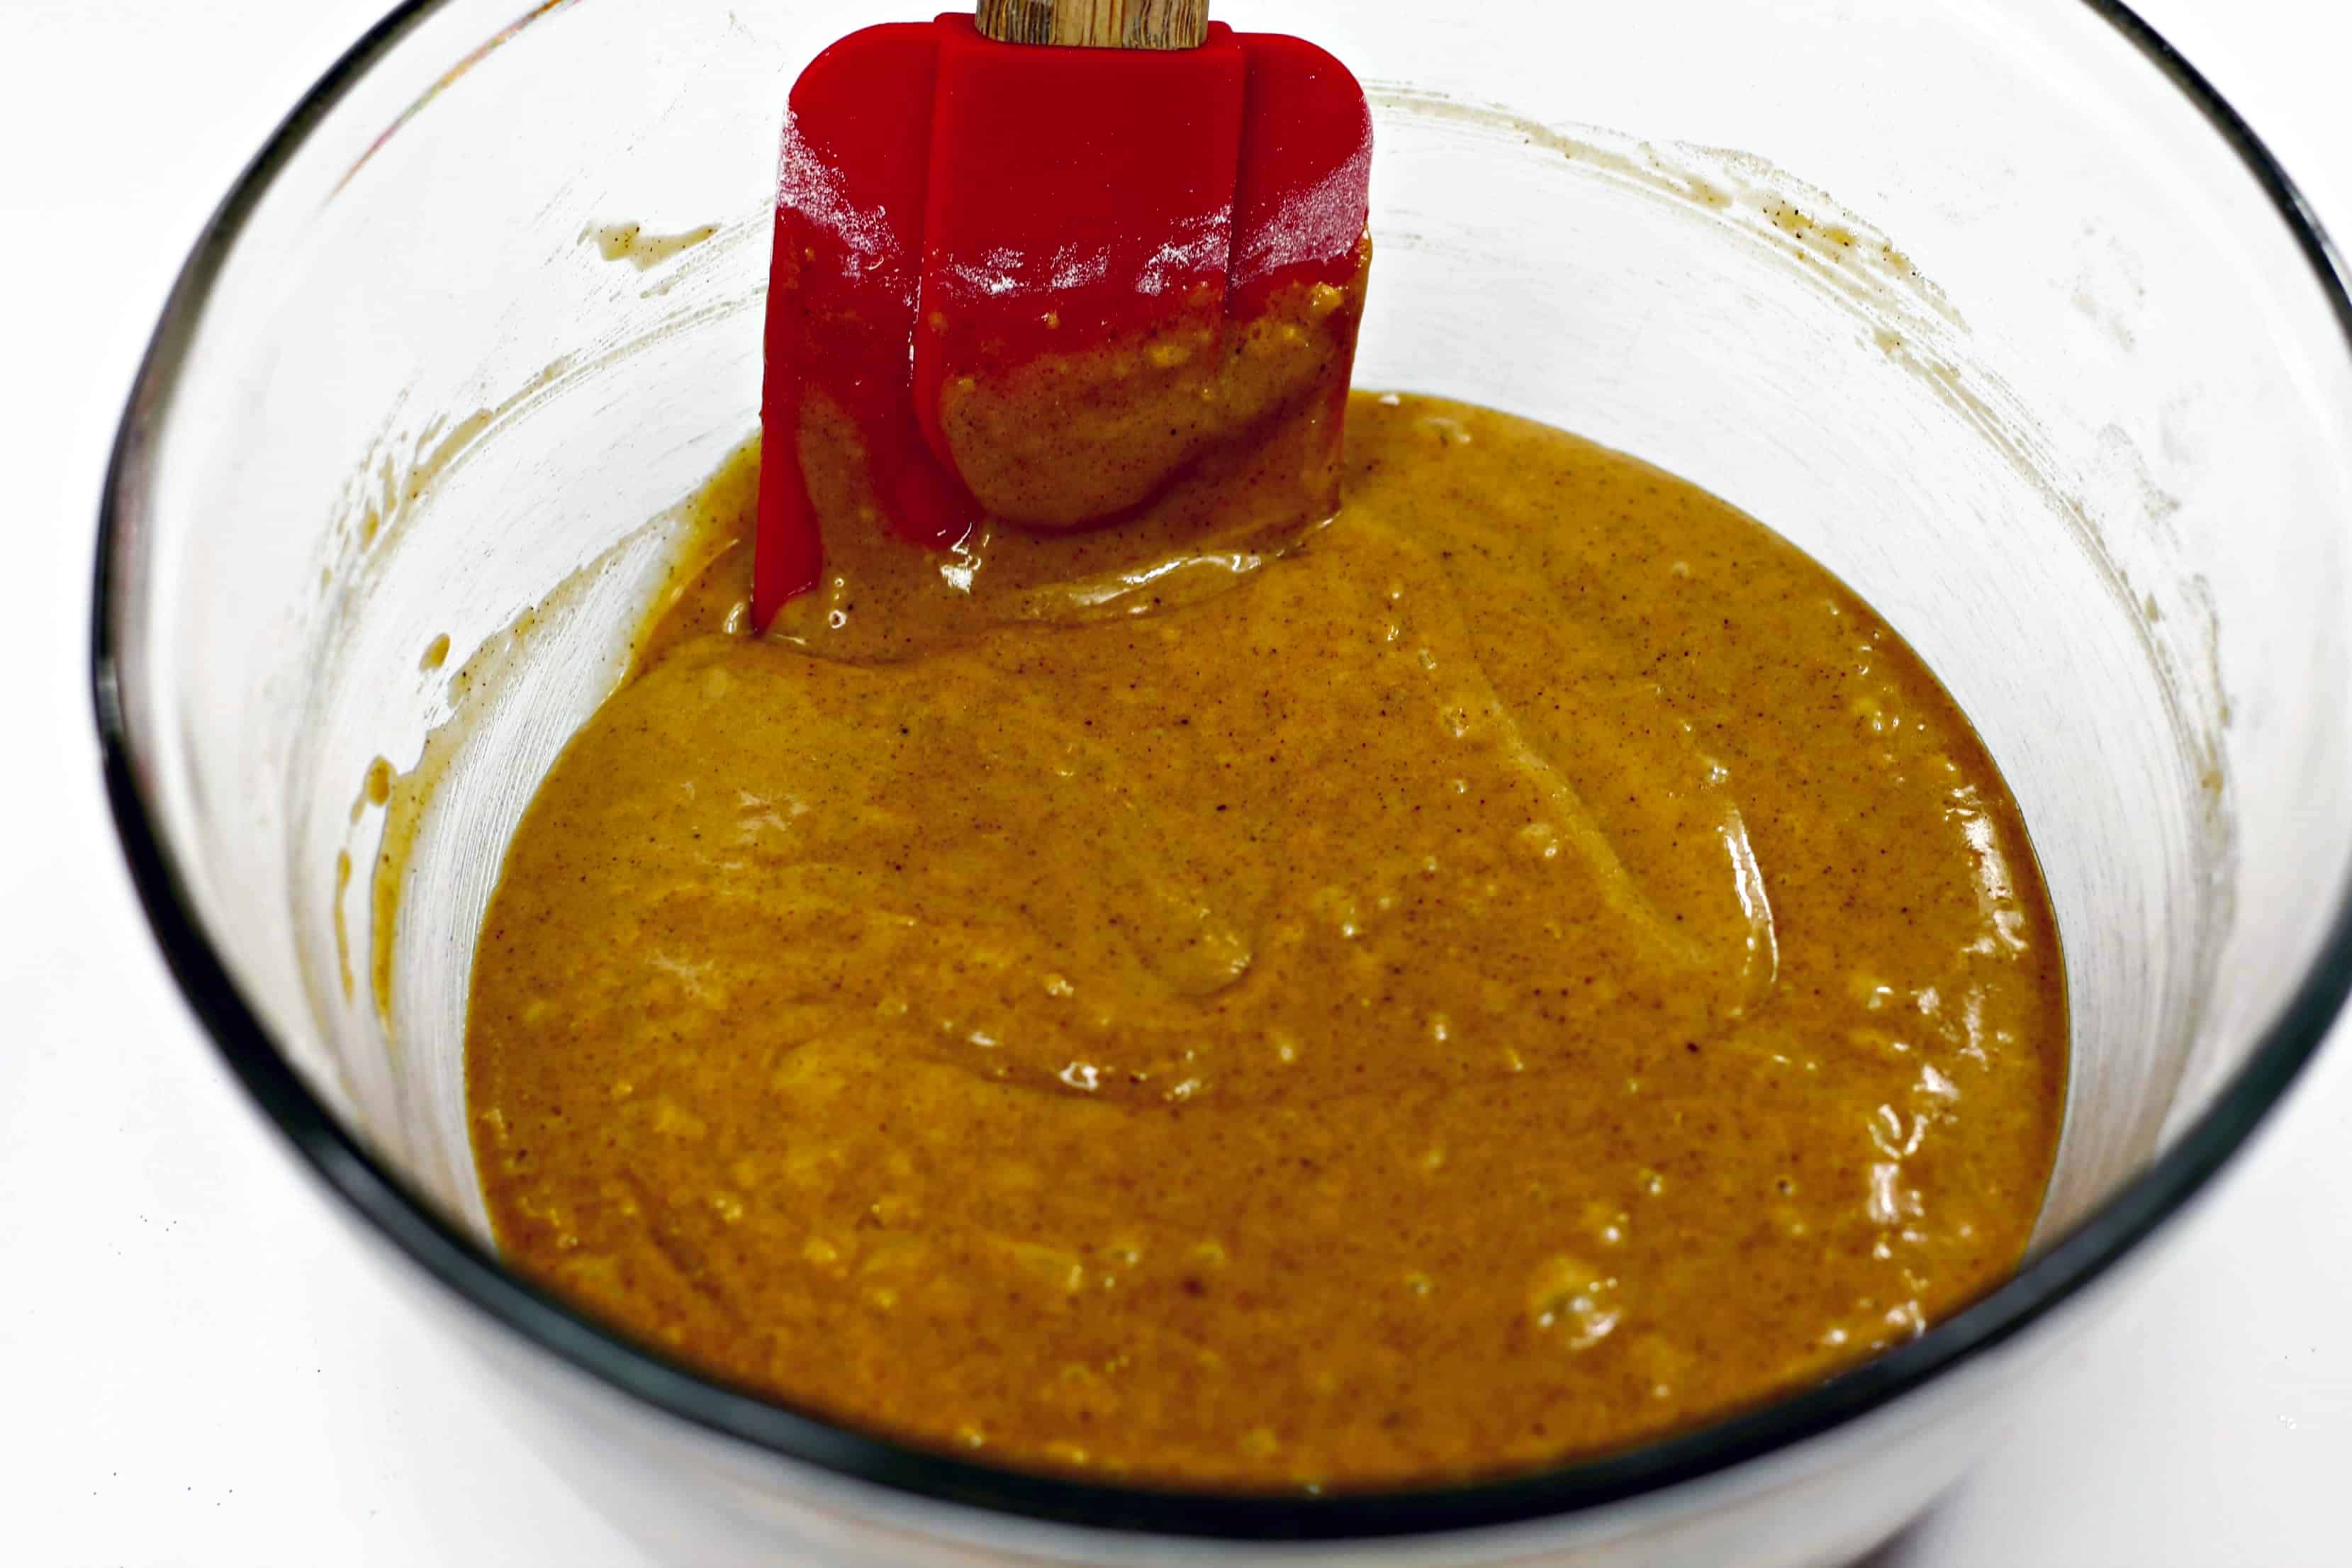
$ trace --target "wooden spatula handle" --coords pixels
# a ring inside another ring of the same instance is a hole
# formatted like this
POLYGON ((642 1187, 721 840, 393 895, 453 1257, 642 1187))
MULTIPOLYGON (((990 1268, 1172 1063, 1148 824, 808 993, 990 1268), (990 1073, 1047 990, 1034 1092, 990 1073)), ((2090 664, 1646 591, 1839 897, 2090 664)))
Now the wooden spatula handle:
POLYGON ((1199 47, 1207 37, 1209 0, 979 0, 975 20, 980 32, 1001 41, 1029 44, 1135 49, 1177 50, 1199 47))

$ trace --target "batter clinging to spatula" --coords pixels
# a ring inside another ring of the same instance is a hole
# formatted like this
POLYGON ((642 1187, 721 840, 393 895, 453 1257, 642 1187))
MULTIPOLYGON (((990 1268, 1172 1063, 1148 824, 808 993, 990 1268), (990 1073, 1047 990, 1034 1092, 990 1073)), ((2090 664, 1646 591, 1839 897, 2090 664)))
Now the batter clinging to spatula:
MULTIPOLYGON (((1237 33, 1207 20, 1207 0, 984 0, 978 15, 861 30, 820 55, 793 87, 784 131, 769 320, 753 616, 764 628, 789 602, 827 585, 827 564, 887 540, 949 555, 948 590, 1025 589, 1014 566, 983 574, 990 542, 1014 531, 1066 531, 1118 521, 1131 548, 1096 550, 1097 569, 1166 557, 1170 549, 1292 538, 1337 510, 1343 419, 1366 269, 1370 123, 1360 87, 1331 55, 1296 37, 1237 33)), ((801 618, 837 621, 848 608, 837 601, 803 609, 801 618)))

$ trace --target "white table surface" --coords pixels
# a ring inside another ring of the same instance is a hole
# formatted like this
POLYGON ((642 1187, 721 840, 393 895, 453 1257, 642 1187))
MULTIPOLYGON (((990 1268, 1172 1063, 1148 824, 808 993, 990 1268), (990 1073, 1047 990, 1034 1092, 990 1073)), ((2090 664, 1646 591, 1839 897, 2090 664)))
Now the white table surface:
MULTIPOLYGON (((477 1564, 650 1568, 504 1427, 467 1369, 399 1310, 205 1046, 147 939, 106 822, 84 682, 89 567, 99 481, 113 422, 151 323, 200 221, 281 113, 376 13, 383 0, 0 0, 0 514, 11 571, 0 604, 0 1563, 131 1568, 477 1564)), ((2338 1040, 2137 1295, 2053 1374, 2032 1420, 1877 1568, 2352 1564, 2352 1041, 2338 1040)), ((2340 0, 2142 0, 2142 10, 2231 95, 2344 235, 2352 238, 2352 16, 2340 0)))

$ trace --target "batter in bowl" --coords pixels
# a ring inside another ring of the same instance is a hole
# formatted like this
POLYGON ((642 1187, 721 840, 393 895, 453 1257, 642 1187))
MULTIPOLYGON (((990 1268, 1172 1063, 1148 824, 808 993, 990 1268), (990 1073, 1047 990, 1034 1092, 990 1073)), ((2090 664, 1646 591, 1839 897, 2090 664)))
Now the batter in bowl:
MULTIPOLYGON (((1348 414, 1345 508, 1300 546, 1261 552, 1246 519, 1220 533, 979 537, 953 557, 840 540, 828 581, 763 639, 743 635, 746 552, 730 548, 647 636, 635 674, 568 747, 517 833, 477 952, 467 1060, 476 1151, 499 1241, 521 1269, 696 1365, 850 1424, 1034 1468, 1226 1489, 1431 1482, 1621 1447, 1830 1374, 1965 1303, 2014 1268, 2036 1217, 2060 1126, 2067 1031, 2058 933, 2019 814, 1971 727, 1916 657, 1855 595, 1765 528, 1682 481, 1558 431, 1455 404, 1358 394, 1348 414)), ((750 456, 715 483, 747 529, 750 456)))

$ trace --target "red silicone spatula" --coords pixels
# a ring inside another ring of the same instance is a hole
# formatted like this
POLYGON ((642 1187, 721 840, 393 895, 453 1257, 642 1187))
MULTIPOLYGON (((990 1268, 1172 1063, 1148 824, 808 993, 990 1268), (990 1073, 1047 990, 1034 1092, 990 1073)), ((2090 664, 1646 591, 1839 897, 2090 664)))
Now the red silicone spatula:
MULTIPOLYGON (((1360 87, 1331 55, 1296 37, 1236 33, 1206 19, 1207 0, 982 0, 977 16, 872 27, 842 39, 814 61, 793 89, 784 131, 766 346, 763 460, 752 607, 761 626, 819 581, 825 554, 800 453, 804 420, 846 421, 862 450, 874 516, 858 518, 919 548, 950 549, 987 515, 1046 529, 1097 522, 1147 500, 1199 454, 1181 438, 1071 453, 1082 482, 1057 487, 1057 506, 1029 508, 1000 485, 986 506, 966 479, 981 458, 950 429, 950 409, 1039 361, 1128 348, 1162 367, 1216 342, 1299 289, 1344 289, 1360 277, 1368 205, 1371 125, 1360 87)), ((1354 328, 1349 314, 1336 387, 1342 398, 1354 328)))

